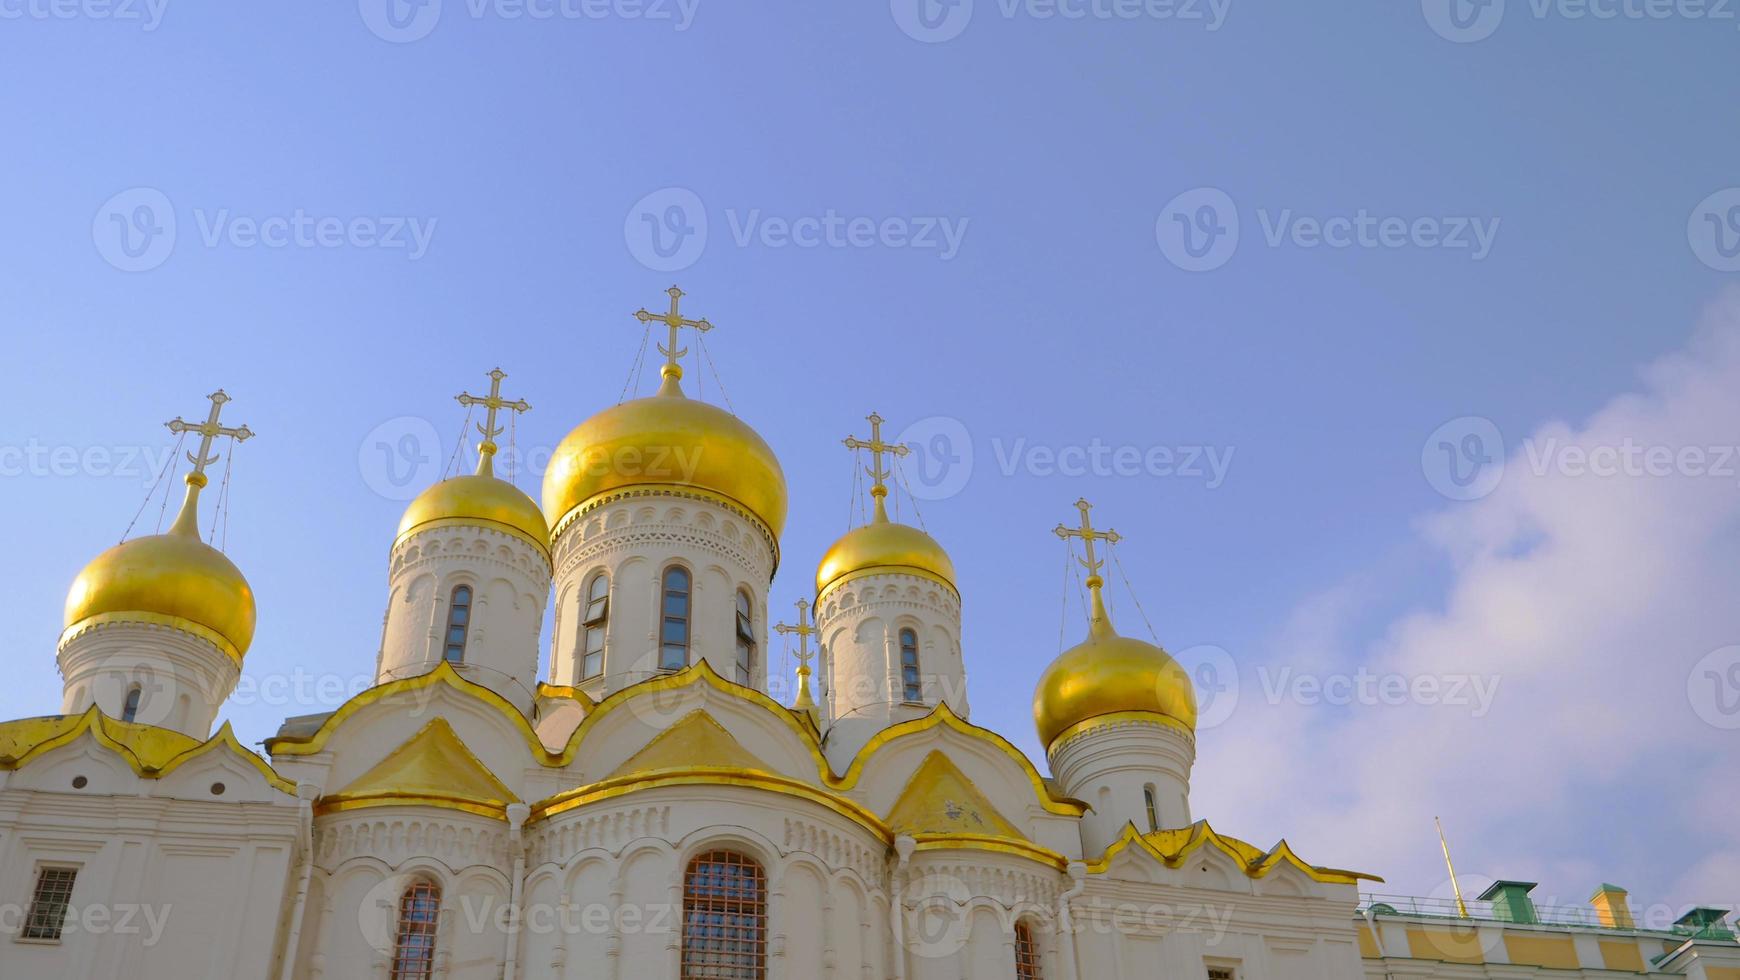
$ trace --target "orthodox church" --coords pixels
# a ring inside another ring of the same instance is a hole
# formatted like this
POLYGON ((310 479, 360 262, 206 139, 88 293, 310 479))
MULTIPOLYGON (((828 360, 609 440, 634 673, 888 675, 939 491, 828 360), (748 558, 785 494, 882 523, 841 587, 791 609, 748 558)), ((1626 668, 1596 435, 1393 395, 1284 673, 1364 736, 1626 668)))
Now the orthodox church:
POLYGON ((179 515, 166 533, 133 538, 94 558, 71 585, 56 653, 65 693, 59 713, 0 723, 0 978, 515 980, 522 978, 776 980, 1283 980, 1663 976, 1740 980, 1740 953, 1719 910, 1696 909, 1675 924, 1636 922, 1622 890, 1605 885, 1583 917, 1536 911, 1517 881, 1452 911, 1361 897, 1362 873, 1312 865, 1282 842, 1265 849, 1220 833, 1189 804, 1197 705, 1189 676, 1161 647, 1118 632, 1102 601, 1102 549, 1118 535, 1096 527, 1085 500, 1058 534, 1079 545, 1091 609, 1082 639, 1037 676, 1032 715, 1047 757, 1037 763, 971 719, 961 608, 971 593, 936 538, 888 517, 889 459, 906 451, 883 440, 878 416, 850 448, 870 455, 872 514, 820 556, 813 589, 778 623, 769 602, 789 500, 779 458, 745 420, 683 392, 680 332, 712 329, 683 315, 673 286, 668 311, 636 315, 668 336, 658 392, 601 410, 565 436, 545 473, 540 504, 494 472, 502 414, 530 408, 503 396, 497 370, 487 395, 459 397, 485 413, 475 473, 435 483, 409 505, 388 550, 386 606, 373 685, 329 713, 288 718, 259 756, 213 721, 240 678, 255 630, 255 600, 242 570, 200 537, 201 496, 220 441, 253 436, 219 419, 228 397, 216 392, 205 421, 169 423, 198 442, 179 515), (796 642, 800 666, 792 705, 776 701, 767 652, 776 634, 796 642))

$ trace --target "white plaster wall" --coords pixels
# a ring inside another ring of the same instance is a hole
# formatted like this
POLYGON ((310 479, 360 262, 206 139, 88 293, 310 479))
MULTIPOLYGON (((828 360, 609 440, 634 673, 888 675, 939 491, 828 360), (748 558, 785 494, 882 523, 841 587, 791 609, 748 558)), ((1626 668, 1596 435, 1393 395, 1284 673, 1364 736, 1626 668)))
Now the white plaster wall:
POLYGON ((1068 738, 1053 748, 1051 766, 1066 795, 1083 800, 1092 807, 1080 823, 1083 854, 1095 858, 1120 837, 1126 824, 1134 824, 1139 831, 1186 828, 1192 823, 1189 801, 1189 779, 1195 756, 1195 739, 1177 727, 1159 722, 1132 720, 1111 723, 1068 738), (1150 828, 1144 789, 1154 787, 1159 828, 1150 828))
POLYGON ((457 585, 468 585, 474 592, 462 675, 499 693, 524 710, 529 710, 536 687, 542 622, 550 584, 550 569, 540 550, 516 536, 487 527, 441 526, 414 533, 396 544, 391 553, 388 608, 377 669, 377 682, 412 676, 433 669, 443 658, 449 599, 457 585))
POLYGON ((100 792, 60 793, 0 784, 0 932, 0 976, 11 978, 126 978, 130 980, 266 980, 270 973, 272 944, 278 928, 299 824, 293 797, 274 803, 227 803, 163 798, 150 795, 158 789, 127 771, 101 771, 93 758, 71 760, 100 792), (72 898, 75 919, 59 943, 33 943, 16 938, 42 863, 78 867, 72 898))
POLYGON ((919 576, 891 572, 866 574, 832 586, 818 600, 816 614, 821 646, 820 697, 829 723, 829 755, 851 756, 877 732, 893 724, 922 717, 941 702, 964 719, 971 713, 961 642, 961 611, 958 596, 939 583, 919 576), (918 637, 922 698, 917 702, 905 701, 900 661, 899 633, 908 627, 914 630, 918 637))
POLYGON ((93 626, 67 639, 59 649, 58 662, 63 679, 63 714, 80 714, 95 704, 106 716, 121 719, 129 690, 137 686, 141 694, 135 722, 172 729, 202 740, 209 735, 217 713, 238 682, 241 669, 234 659, 203 638, 164 625, 120 622, 93 626))
POLYGON ((756 641, 750 687, 768 691, 768 586, 774 572, 774 546, 755 522, 719 502, 676 492, 648 491, 602 501, 562 530, 555 546, 557 607, 550 659, 552 684, 577 686, 596 699, 658 674, 659 609, 664 568, 679 563, 691 571, 690 663, 706 660, 718 676, 735 681, 735 601, 740 589, 750 595, 756 641), (610 606, 602 677, 581 678, 581 619, 585 589, 598 571, 610 575, 610 606))

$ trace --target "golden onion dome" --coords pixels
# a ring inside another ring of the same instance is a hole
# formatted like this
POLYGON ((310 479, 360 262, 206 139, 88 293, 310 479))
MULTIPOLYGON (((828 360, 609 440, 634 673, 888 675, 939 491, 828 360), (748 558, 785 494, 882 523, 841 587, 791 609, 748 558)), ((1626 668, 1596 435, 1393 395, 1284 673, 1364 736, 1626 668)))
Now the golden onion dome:
POLYGON ((129 540, 105 551, 81 570, 69 591, 65 606, 66 636, 83 627, 110 622, 146 622, 174 627, 208 640, 239 662, 251 644, 257 619, 253 591, 239 569, 223 553, 201 541, 192 516, 198 488, 190 487, 188 501, 170 532, 129 540))
POLYGON ((834 585, 866 571, 889 571, 913 574, 939 581, 958 593, 954 566, 948 554, 936 540, 922 530, 889 521, 881 513, 878 499, 879 519, 850 531, 829 548, 816 571, 816 594, 818 598, 834 585))
POLYGON ((658 394, 626 402, 598 413, 571 431, 559 444, 546 471, 543 487, 543 511, 558 536, 578 509, 603 493, 637 487, 678 488, 718 497, 754 516, 776 540, 783 528, 788 504, 786 481, 779 463, 770 447, 752 428, 725 410, 684 396, 670 364, 658 394))
POLYGON ((486 474, 457 476, 434 484, 415 498, 406 510, 399 525, 398 538, 402 539, 416 530, 449 525, 479 525, 492 527, 520 538, 534 545, 547 559, 550 546, 550 534, 542 512, 534 501, 511 483, 486 474))
POLYGON ((1133 716, 1158 716, 1194 731, 1197 719, 1197 706, 1193 686, 1186 670, 1159 646, 1117 634, 1109 624, 1097 584, 1091 589, 1094 611, 1088 640, 1062 653, 1044 672, 1035 691, 1033 711, 1041 742, 1050 750, 1062 736, 1092 725, 1133 716))

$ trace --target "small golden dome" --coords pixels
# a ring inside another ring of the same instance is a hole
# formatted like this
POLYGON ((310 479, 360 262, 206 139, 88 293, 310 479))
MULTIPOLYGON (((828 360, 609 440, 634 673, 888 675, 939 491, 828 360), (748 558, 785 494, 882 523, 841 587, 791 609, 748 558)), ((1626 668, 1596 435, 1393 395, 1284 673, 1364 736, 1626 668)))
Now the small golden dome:
POLYGON ((787 512, 787 488, 782 469, 771 448, 752 428, 727 411, 684 396, 670 373, 657 395, 629 401, 598 413, 571 431, 559 444, 546 471, 543 487, 543 511, 558 535, 576 509, 602 493, 625 488, 649 486, 693 489, 723 497, 761 521, 775 538, 781 533, 787 512))
POLYGON ((1194 730, 1198 718, 1194 690, 1187 672, 1159 646, 1117 635, 1103 619, 1094 626, 1090 639, 1060 655, 1042 675, 1034 696, 1034 716, 1042 744, 1049 750, 1061 735, 1096 718, 1135 713, 1163 716, 1194 730))
POLYGON ((159 622, 203 636, 239 661, 250 646, 255 628, 256 610, 253 592, 239 569, 223 553, 201 541, 192 527, 179 522, 169 533, 132 539, 107 550, 83 568, 69 591, 65 607, 65 625, 69 631, 92 620, 159 622))
POLYGON ((548 557, 550 545, 550 534, 542 512, 531 498, 512 484, 492 476, 482 474, 457 476, 432 485, 417 497, 406 510, 399 526, 398 537, 402 539, 417 529, 434 524, 480 524, 495 527, 529 542, 548 557))
POLYGON ((852 530, 836 542, 825 554, 818 567, 816 575, 816 594, 818 598, 833 585, 861 572, 872 570, 906 572, 937 580, 958 592, 954 567, 950 558, 939 543, 924 531, 906 525, 890 522, 884 518, 852 530))

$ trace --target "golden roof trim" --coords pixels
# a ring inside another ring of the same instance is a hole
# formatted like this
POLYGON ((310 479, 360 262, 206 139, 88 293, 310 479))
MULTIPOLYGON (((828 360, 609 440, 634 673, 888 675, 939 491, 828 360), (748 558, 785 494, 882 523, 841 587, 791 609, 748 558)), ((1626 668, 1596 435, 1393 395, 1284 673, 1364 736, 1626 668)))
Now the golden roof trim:
POLYGON ((1185 828, 1161 830, 1142 835, 1132 824, 1126 824, 1122 834, 1097 861, 1086 863, 1089 873, 1102 874, 1108 871, 1115 855, 1134 846, 1169 868, 1179 868, 1195 852, 1206 846, 1216 847, 1234 860, 1247 877, 1260 880, 1283 864, 1291 865, 1314 881, 1332 884, 1357 885, 1360 880, 1383 882, 1382 878, 1364 873, 1315 866, 1302 861, 1284 839, 1266 853, 1245 841, 1217 834, 1205 819, 1185 828))
POLYGON ((1026 841, 1027 839, 943 752, 933 749, 913 771, 885 818, 891 827, 920 839, 925 835, 936 837, 977 837, 1026 841), (984 831, 966 829, 971 820, 988 829, 984 831))
POLYGON ((954 834, 913 834, 919 852, 942 850, 974 850, 1005 854, 1032 860, 1049 865, 1060 871, 1067 870, 1069 859, 1063 854, 1025 840, 995 837, 986 835, 954 834))
POLYGON ((731 786, 766 790, 815 803, 833 811, 874 833, 885 844, 891 844, 895 835, 876 814, 852 800, 800 780, 758 770, 721 766, 696 766, 643 772, 603 780, 554 795, 534 805, 531 820, 538 821, 595 803, 657 788, 687 785, 731 786))
POLYGON ((221 748, 228 749, 255 768, 275 788, 294 796, 297 784, 277 774, 269 764, 238 742, 228 721, 212 736, 204 742, 174 730, 111 719, 94 705, 79 715, 46 716, 0 723, 0 730, 24 730, 28 748, 12 757, 0 757, 0 769, 19 771, 39 756, 73 742, 87 733, 99 744, 120 756, 141 778, 162 779, 194 759, 221 748))
POLYGON ((1029 759, 1003 737, 989 730, 975 726, 958 717, 945 702, 941 702, 924 718, 906 722, 884 729, 871 738, 854 759, 840 782, 841 786, 848 789, 855 785, 868 761, 876 752, 899 738, 922 733, 938 727, 944 727, 970 738, 986 742, 1012 759, 1023 769, 1033 787, 1039 802, 1048 812, 1059 815, 1079 817, 1087 811, 1088 805, 1081 801, 1055 795, 1029 759))
POLYGON ((306 736, 279 736, 265 740, 266 750, 273 755, 313 755, 321 751, 340 726, 352 716, 369 706, 399 695, 410 693, 441 683, 461 693, 473 695, 493 707, 520 731, 535 758, 548 767, 561 767, 571 758, 571 751, 558 759, 543 746, 526 716, 499 694, 460 675, 450 662, 442 660, 434 669, 418 675, 381 684, 357 694, 325 719, 316 731, 306 736))

